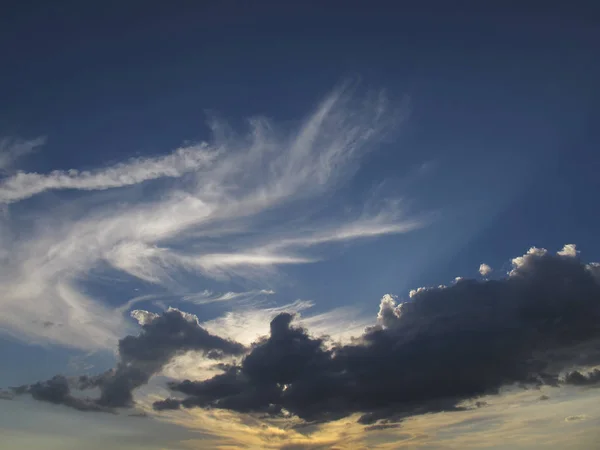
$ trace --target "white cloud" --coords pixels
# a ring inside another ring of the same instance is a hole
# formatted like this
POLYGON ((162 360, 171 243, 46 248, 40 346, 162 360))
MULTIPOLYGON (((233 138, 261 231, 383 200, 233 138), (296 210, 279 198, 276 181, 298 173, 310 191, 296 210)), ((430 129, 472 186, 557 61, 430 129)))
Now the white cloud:
POLYGON ((146 325, 150 323, 160 316, 158 314, 154 313, 144 310, 134 310, 130 312, 130 316, 138 322, 142 326, 146 325))
POLYGON ((372 324, 372 319, 362 317, 357 309, 350 307, 336 308, 325 313, 309 314, 310 309, 314 307, 314 302, 303 300, 298 300, 294 302, 277 307, 264 308, 248 307, 229 312, 221 317, 202 323, 207 330, 221 336, 233 339, 245 345, 255 342, 258 337, 268 335, 270 322, 273 317, 283 312, 287 312, 297 315, 294 324, 307 328, 310 333, 316 336, 327 335, 333 339, 340 341, 348 341, 351 337, 358 336, 363 332, 365 327, 372 324))
POLYGON ((56 170, 46 174, 18 172, 0 183, 0 202, 10 203, 19 201, 33 196, 48 190, 67 189, 88 190, 102 190, 127 186, 163 177, 179 177, 189 172, 207 168, 217 156, 217 152, 208 150, 205 145, 197 145, 178 149, 169 155, 150 158, 135 158, 117 165, 93 171, 80 171, 72 169, 67 171, 56 170))
POLYGON ((275 276, 279 267, 288 264, 303 264, 323 259, 320 245, 410 231, 423 225, 426 220, 409 216, 392 201, 347 219, 330 212, 315 223, 300 205, 310 203, 311 208, 317 207, 354 173, 361 156, 376 148, 378 141, 397 125, 397 115, 388 109, 386 99, 380 95, 369 96, 365 101, 353 102, 351 90, 343 87, 329 95, 298 129, 285 132, 265 119, 254 119, 246 136, 224 132, 225 126, 214 121, 212 141, 180 149, 166 156, 134 159, 116 165, 87 172, 61 171, 44 174, 17 174, 0 182, 0 201, 15 202, 49 189, 77 189, 89 191, 78 203, 64 204, 21 217, 22 210, 8 204, 9 213, 0 218, 0 259, 4 268, 0 279, 3 294, 0 303, 0 327, 18 337, 85 348, 110 348, 128 326, 123 314, 133 303, 110 308, 86 293, 84 286, 90 272, 108 267, 143 282, 162 285, 177 294, 198 291, 197 283, 191 288, 182 283, 180 275, 190 273, 220 280, 232 277, 255 281, 264 275, 275 276), (128 201, 126 195, 95 201, 93 190, 113 188, 125 191, 129 185, 163 177, 175 177, 158 195, 135 202, 128 201), (33 320, 61 323, 60 327, 43 328, 34 324, 33 320))
MULTIPOLYGON (((313 303, 309 301, 298 300, 291 303, 279 306, 262 308, 255 305, 231 311, 220 317, 200 324, 210 332, 220 336, 232 339, 248 346, 256 341, 259 337, 268 335, 270 322, 278 313, 287 312, 297 315, 293 325, 305 327, 313 336, 326 336, 337 342, 348 342, 354 337, 361 335, 366 327, 373 324, 371 318, 362 317, 357 309, 349 307, 336 308, 325 313, 309 314, 310 309, 314 307, 313 303)), ((215 361, 204 358, 199 358, 195 351, 175 356, 162 370, 162 375, 179 380, 185 379, 202 380, 213 376, 222 371, 215 366, 215 361)), ((132 316, 142 324, 154 319, 156 315, 147 311, 136 310, 132 312, 132 316)), ((223 362, 232 362, 235 358, 221 360, 223 362)))
POLYGON ((547 254, 547 250, 543 248, 531 247, 525 255, 513 258, 511 261, 513 268, 509 273, 509 275, 513 275, 517 273, 518 269, 526 265, 533 257, 538 256, 542 256, 547 254))
POLYGON ((479 273, 484 277, 490 274, 493 270, 490 266, 484 263, 482 263, 479 268, 479 273))
POLYGON ((15 161, 19 158, 34 151, 45 143, 45 137, 37 137, 39 138, 28 140, 6 138, 0 139, 0 172, 7 169, 10 169, 15 161))
POLYGON ((310 308, 315 305, 311 301, 298 300, 292 303, 269 308, 244 308, 228 312, 224 315, 215 319, 201 323, 211 333, 237 341, 245 345, 249 345, 255 341, 259 337, 269 334, 269 324, 272 318, 278 314, 284 312, 295 313, 297 314, 310 308))
POLYGON ((301 247, 308 247, 324 243, 328 243, 368 238, 392 234, 405 233, 420 228, 426 223, 427 219, 423 217, 419 218, 403 219, 402 213, 394 208, 391 208, 380 212, 374 216, 370 217, 359 217, 359 218, 332 229, 326 229, 322 231, 309 233, 291 238, 284 238, 275 240, 265 247, 269 249, 275 249, 301 247))
POLYGON ((577 249, 575 244, 566 244, 561 250, 557 252, 558 255, 570 257, 576 257, 578 253, 577 249))
POLYGON ((222 293, 215 293, 207 290, 197 293, 182 296, 182 300, 185 301, 200 305, 205 304, 231 301, 238 300, 250 300, 260 296, 266 296, 276 294, 273 290, 262 289, 260 290, 254 290, 243 292, 235 292, 231 291, 222 293))

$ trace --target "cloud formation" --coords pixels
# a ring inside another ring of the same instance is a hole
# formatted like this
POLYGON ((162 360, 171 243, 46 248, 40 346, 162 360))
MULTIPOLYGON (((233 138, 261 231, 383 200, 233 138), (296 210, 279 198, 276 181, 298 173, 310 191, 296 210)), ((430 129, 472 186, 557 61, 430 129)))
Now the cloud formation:
POLYGON ((88 398, 82 398, 72 395, 69 380, 65 377, 61 375, 57 375, 49 380, 37 383, 27 386, 22 386, 13 390, 18 395, 26 393, 30 394, 35 400, 57 404, 61 404, 80 411, 111 412, 109 409, 88 398))
POLYGON ((10 169, 15 162, 17 160, 21 157, 33 152, 34 151, 45 143, 45 137, 38 137, 38 138, 26 140, 12 138, 4 138, 0 139, 0 174, 4 171, 10 169))
POLYGON ((484 277, 490 274, 493 270, 490 266, 484 263, 482 263, 479 268, 479 273, 484 277))
MULTIPOLYGON (((145 383, 177 354, 192 350, 202 351, 207 359, 218 359, 227 355, 245 355, 240 362, 228 360, 217 367, 223 372, 202 380, 171 381, 168 388, 184 398, 173 397, 154 403, 156 411, 195 407, 223 409, 243 413, 258 413, 281 418, 294 416, 306 421, 330 421, 360 413, 359 423, 372 425, 382 419, 385 423, 428 412, 463 410, 462 401, 496 393, 505 386, 592 385, 599 381, 597 369, 585 375, 571 368, 600 364, 600 285, 597 277, 598 265, 584 263, 572 252, 552 254, 543 249, 532 248, 525 255, 513 259, 513 269, 505 279, 482 281, 463 279, 448 287, 416 289, 405 303, 390 295, 382 297, 376 324, 349 343, 338 343, 311 334, 304 328, 293 324, 294 312, 278 311, 270 324, 269 335, 255 341, 249 348, 211 334, 199 325, 195 316, 172 309, 161 315, 144 315, 142 334, 121 339, 119 347, 120 361, 116 369, 93 379, 85 379, 85 386, 101 387, 101 396, 92 404, 111 408, 132 405, 132 389, 145 383)), ((86 410, 80 405, 74 404, 60 379, 23 390, 44 400, 86 410), (48 385, 60 388, 60 395, 43 394, 48 385)))
POLYGON ((600 385, 600 369, 595 369, 587 373, 582 373, 576 370, 565 375, 564 382, 568 384, 579 386, 587 386, 600 385))
MULTIPOLYGON (((11 203, 20 201, 49 190, 69 189, 82 190, 102 190, 127 186, 164 177, 180 177, 187 173, 209 167, 219 153, 208 149, 206 144, 180 148, 166 156, 146 158, 135 158, 117 165, 93 171, 80 171, 72 169, 67 171, 55 170, 48 174, 18 172, 0 182, 0 203, 11 203)), ((39 146, 44 142, 33 141, 39 146)), ((25 144, 20 147, 27 148, 25 144)))
POLYGON ((133 406, 132 390, 147 383, 152 376, 177 355, 190 351, 199 352, 216 361, 224 356, 242 355, 246 349, 243 345, 211 334, 199 325, 196 316, 171 308, 162 314, 146 317, 142 324, 142 332, 136 336, 128 336, 119 341, 119 361, 115 368, 96 376, 82 376, 71 379, 58 375, 50 380, 12 389, 15 394, 30 394, 34 399, 67 406, 82 411, 112 411, 116 408, 133 406), (81 390, 99 388, 100 396, 94 399, 72 396, 71 387, 81 390))
MULTIPOLYGON (((257 341, 241 364, 228 366, 224 373, 202 381, 171 382, 170 389, 186 396, 183 400, 169 399, 155 403, 156 410, 196 407, 222 408, 242 412, 256 412, 277 415, 294 415, 306 420, 328 421, 360 412, 362 423, 371 424, 380 419, 392 420, 425 412, 460 410, 459 403, 463 400, 496 393, 504 386, 519 384, 524 386, 559 385, 561 372, 581 364, 582 351, 587 355, 587 363, 600 363, 600 330, 597 325, 600 314, 600 287, 594 276, 595 266, 582 263, 572 252, 553 255, 542 249, 532 249, 525 255, 513 260, 513 270, 506 279, 484 281, 460 280, 452 286, 418 290, 408 301, 398 304, 394 297, 386 295, 381 302, 377 325, 369 329, 352 344, 329 346, 323 339, 312 336, 304 329, 292 325, 293 316, 288 313, 279 314, 271 323, 270 337, 257 341)), ((565 380, 572 385, 598 381, 594 372, 586 377, 569 374, 565 380)))
POLYGON ((267 296, 275 294, 274 290, 263 289, 258 290, 254 290, 243 292, 235 292, 231 291, 223 293, 216 293, 206 290, 199 293, 189 294, 182 297, 182 300, 185 301, 200 305, 212 303, 227 302, 237 300, 247 300, 255 298, 259 296, 267 296))
POLYGON ((0 217, 0 260, 4 268, 0 276, 4 296, 0 305, 0 325, 2 330, 28 342, 51 343, 89 350, 113 348, 132 327, 123 319, 123 304, 113 309, 84 289, 92 274, 102 276, 109 272, 113 277, 154 285, 185 298, 200 289, 197 283, 182 283, 182 279, 204 277, 220 282, 232 280, 255 283, 247 289, 261 291, 260 280, 276 276, 280 267, 323 260, 323 245, 411 231, 426 224, 426 219, 408 214, 401 206, 398 192, 389 192, 389 198, 376 198, 368 205, 340 205, 339 211, 324 207, 327 200, 357 171, 361 158, 378 148, 378 143, 396 129, 403 117, 381 92, 358 95, 356 86, 346 84, 334 90, 296 128, 285 127, 261 117, 248 120, 248 129, 238 133, 219 121, 211 122, 211 139, 159 156, 137 158, 87 171, 59 170, 46 173, 13 172, 0 181, 0 199, 7 213, 0 217), (52 189, 56 194, 32 216, 24 199, 52 189), (142 200, 129 189, 143 182, 149 183, 148 193, 142 200), (78 189, 77 201, 60 202, 64 189, 78 189), (43 322, 61 323, 62 327, 42 327, 43 322), (111 188, 117 195, 100 194, 96 191, 111 188), (272 221, 273 213, 283 220, 272 221), (349 214, 345 206, 355 208, 349 214), (24 219, 30 225, 21 227, 24 219))

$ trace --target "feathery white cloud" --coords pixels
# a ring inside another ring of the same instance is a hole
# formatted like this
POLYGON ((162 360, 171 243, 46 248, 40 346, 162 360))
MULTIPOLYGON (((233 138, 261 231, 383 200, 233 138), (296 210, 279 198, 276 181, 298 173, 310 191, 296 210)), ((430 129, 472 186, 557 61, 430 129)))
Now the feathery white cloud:
POLYGON ((223 293, 216 293, 206 290, 198 293, 190 294, 183 296, 181 300, 200 305, 204 304, 224 302, 239 300, 248 300, 253 299, 259 296, 268 296, 276 293, 272 290, 262 289, 260 290, 254 290, 243 292, 235 292, 231 291, 223 293))
POLYGON ((9 213, 0 218, 0 257, 3 267, 0 282, 3 292, 0 302, 0 328, 26 339, 85 348, 109 348, 129 324, 124 315, 129 303, 112 309, 99 300, 92 299, 84 288, 89 272, 109 268, 139 281, 163 286, 183 296, 199 290, 182 284, 180 275, 188 273, 223 281, 231 278, 256 280, 265 275, 273 276, 282 265, 308 263, 326 258, 319 249, 324 244, 412 231, 428 221, 424 218, 409 216, 392 201, 375 210, 365 210, 356 217, 342 219, 334 213, 322 217, 317 223, 306 214, 298 201, 310 199, 311 207, 323 206, 323 193, 329 196, 354 173, 362 156, 375 149, 381 138, 398 125, 398 114, 390 109, 384 95, 370 95, 363 101, 355 102, 350 87, 344 86, 333 91, 296 130, 285 132, 264 118, 249 121, 249 132, 243 135, 225 132, 227 126, 212 122, 212 140, 159 157, 132 159, 120 164, 87 172, 61 171, 39 174, 18 173, 0 182, 0 202, 14 203, 49 189, 76 189, 87 191, 79 203, 38 212, 25 229, 19 225, 19 211, 8 205, 9 213), (125 195, 117 201, 94 202, 94 191, 111 188, 126 190, 130 185, 165 177, 175 178, 158 196, 131 203, 125 195), (39 327, 33 320, 62 324, 55 327, 39 327), (280 214, 275 226, 273 214, 280 214))
POLYGON ((208 150, 205 145, 197 145, 178 149, 169 155, 151 158, 137 158, 109 167, 92 171, 80 171, 72 169, 67 171, 56 170, 46 174, 18 172, 0 183, 0 202, 8 203, 17 202, 49 190, 67 189, 86 190, 102 190, 127 186, 163 177, 179 177, 189 172, 199 170, 210 166, 211 162, 216 158, 218 152, 208 150))
POLYGON ((27 140, 6 138, 0 139, 0 172, 7 169, 10 169, 14 162, 21 157, 34 151, 45 143, 45 137, 38 137, 38 138, 27 140))

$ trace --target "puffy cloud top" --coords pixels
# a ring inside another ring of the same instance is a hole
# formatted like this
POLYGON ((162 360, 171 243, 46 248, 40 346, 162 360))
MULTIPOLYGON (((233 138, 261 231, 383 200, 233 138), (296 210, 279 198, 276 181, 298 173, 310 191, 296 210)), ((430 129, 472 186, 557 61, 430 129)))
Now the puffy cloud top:
POLYGON ((490 274, 493 270, 490 266, 484 263, 482 263, 479 268, 479 273, 484 277, 490 274))

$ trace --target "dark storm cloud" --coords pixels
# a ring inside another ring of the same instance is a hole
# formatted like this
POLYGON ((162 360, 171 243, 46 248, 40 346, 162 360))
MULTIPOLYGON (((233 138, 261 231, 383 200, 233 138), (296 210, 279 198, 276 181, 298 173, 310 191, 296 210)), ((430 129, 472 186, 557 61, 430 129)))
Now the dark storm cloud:
POLYGON ((142 332, 137 336, 128 336, 119 341, 119 361, 116 367, 100 375, 68 378, 58 375, 49 380, 13 389, 13 393, 20 394, 30 393, 36 400, 65 405, 83 411, 94 411, 111 410, 118 407, 127 407, 133 405, 132 393, 134 389, 147 383, 151 376, 156 373, 177 354, 192 350, 203 352, 214 359, 224 355, 241 355, 245 350, 244 345, 215 336, 199 326, 194 316, 187 315, 175 309, 171 309, 142 325, 142 332), (99 398, 93 399, 72 396, 71 389, 85 390, 99 387, 100 393, 99 398))
POLYGON ((283 313, 272 320, 270 337, 258 341, 239 365, 227 367, 224 373, 203 381, 187 381, 169 384, 171 389, 187 396, 182 400, 169 399, 154 405, 158 410, 195 406, 284 415, 291 413, 309 421, 331 420, 357 412, 362 413, 360 422, 366 424, 396 421, 411 415, 431 412, 459 410, 459 401, 497 392, 502 387, 508 385, 537 386, 545 384, 558 385, 560 373, 576 365, 584 353, 590 363, 600 363, 600 291, 598 265, 585 265, 577 257, 573 247, 566 247, 555 256, 539 249, 531 249, 525 256, 513 259, 513 270, 505 279, 480 281, 462 280, 449 287, 421 289, 412 292, 409 301, 398 305, 391 296, 384 297, 380 306, 379 324, 366 330, 362 336, 351 344, 328 347, 322 339, 309 335, 307 331, 292 325, 292 316, 283 313))

